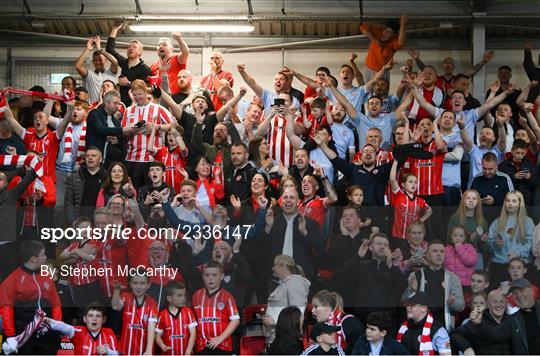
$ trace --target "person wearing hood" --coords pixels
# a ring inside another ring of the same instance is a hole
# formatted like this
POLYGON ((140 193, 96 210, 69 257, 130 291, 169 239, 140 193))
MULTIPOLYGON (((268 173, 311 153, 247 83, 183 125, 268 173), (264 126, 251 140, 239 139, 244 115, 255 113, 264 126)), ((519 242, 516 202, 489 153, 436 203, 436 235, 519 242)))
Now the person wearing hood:
POLYGON ((274 259, 274 263, 272 268, 273 276, 279 280, 279 284, 268 297, 266 313, 263 317, 263 325, 268 344, 272 342, 275 336, 275 324, 281 311, 286 307, 291 306, 297 306, 303 313, 308 302, 309 289, 311 284, 304 276, 302 268, 296 264, 293 258, 287 255, 277 255, 274 259))

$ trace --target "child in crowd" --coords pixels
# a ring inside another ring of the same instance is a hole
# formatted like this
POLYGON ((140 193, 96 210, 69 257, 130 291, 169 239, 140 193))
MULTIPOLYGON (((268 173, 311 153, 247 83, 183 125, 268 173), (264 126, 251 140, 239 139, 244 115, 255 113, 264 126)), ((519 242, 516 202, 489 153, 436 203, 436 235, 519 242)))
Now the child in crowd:
POLYGON ((342 329, 338 326, 332 326, 328 324, 324 323, 316 323, 313 327, 310 334, 311 338, 314 342, 314 344, 305 349, 302 355, 345 355, 344 351, 341 348, 337 343, 337 332, 342 329))
POLYGON ((113 330, 109 328, 103 327, 106 320, 106 311, 104 307, 97 303, 91 303, 86 308, 83 315, 85 326, 72 326, 63 322, 48 318, 45 319, 52 330, 58 331, 62 334, 70 338, 73 343, 75 355, 118 355, 117 341, 116 336, 113 330))
POLYGON ((462 286, 466 290, 470 289, 470 278, 474 270, 474 267, 477 261, 477 252, 472 244, 467 242, 467 234, 465 228, 461 226, 454 226, 449 232, 449 237, 450 243, 445 248, 445 268, 450 271, 456 274, 460 279, 462 286))
POLYGON ((186 289, 183 283, 176 281, 171 281, 167 286, 165 291, 168 307, 161 310, 159 314, 159 321, 156 328, 156 343, 162 351, 161 355, 192 355, 195 343, 197 321, 194 314, 190 308, 186 306, 186 289))
MULTIPOLYGON (((509 280, 503 281, 500 284, 500 289, 503 294, 506 298, 507 304, 507 313, 512 314, 519 310, 517 303, 514 296, 509 292, 510 286, 513 281, 517 279, 524 279, 527 272, 527 267, 523 260, 519 257, 513 257, 508 263, 507 271, 508 271, 509 280)), ((540 291, 536 284, 532 282, 532 287, 535 299, 540 299, 540 291)))
POLYGON ((392 237, 405 239, 407 226, 413 222, 418 220, 424 223, 432 214, 432 210, 425 200, 420 197, 416 196, 416 191, 418 180, 416 176, 412 174, 405 174, 402 179, 402 188, 399 186, 397 178, 397 170, 398 162, 394 159, 390 175, 390 182, 392 191, 395 195, 393 203, 394 207, 394 221, 392 229, 392 237))
POLYGON ((303 116, 303 121, 305 129, 307 130, 306 135, 307 139, 313 139, 319 127, 331 125, 332 123, 331 115, 327 115, 327 104, 325 100, 321 98, 315 98, 311 103, 311 113, 308 115, 306 108, 303 104, 301 107, 303 116))
POLYGON ((158 313, 156 301, 146 294, 150 284, 150 280, 148 275, 144 274, 130 275, 129 282, 131 292, 127 292, 120 294, 121 285, 118 281, 114 285, 114 291, 111 304, 114 311, 123 311, 121 340, 120 345, 120 352, 127 355, 136 354, 153 354, 153 348, 155 336, 155 328, 158 313))
POLYGON ((388 334, 391 332, 393 323, 388 313, 382 312, 373 312, 367 316, 365 336, 361 337, 355 344, 352 354, 355 355, 401 355, 409 353, 407 349, 388 334))
POLYGON ((197 320, 196 352, 200 354, 223 354, 232 353, 232 334, 240 324, 240 319, 235 301, 232 295, 221 287, 221 282, 224 277, 221 264, 214 262, 209 262, 203 266, 203 279, 205 287, 200 289, 193 294, 192 303, 197 320))

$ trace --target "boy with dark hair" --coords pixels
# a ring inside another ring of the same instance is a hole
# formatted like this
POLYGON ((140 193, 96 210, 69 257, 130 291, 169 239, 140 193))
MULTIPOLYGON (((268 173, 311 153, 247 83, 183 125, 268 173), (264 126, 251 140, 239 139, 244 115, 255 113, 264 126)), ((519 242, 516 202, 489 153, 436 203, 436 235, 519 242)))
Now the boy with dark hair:
POLYGON ((400 343, 395 340, 391 337, 387 337, 391 331, 393 323, 389 314, 385 312, 372 312, 367 318, 365 336, 361 337, 355 344, 352 354, 357 355, 400 355, 409 353, 407 349, 400 343))
POLYGON ((160 192, 165 189, 170 189, 172 194, 170 196, 171 198, 175 196, 175 190, 171 186, 164 182, 165 172, 165 166, 163 162, 157 161, 148 163, 148 173, 149 183, 139 188, 137 199, 141 213, 145 219, 149 216, 151 207, 159 203, 160 199, 160 192))
POLYGON ((192 355, 195 343, 197 322, 194 313, 190 308, 186 306, 186 290, 185 286, 182 282, 172 281, 167 286, 165 292, 168 303, 168 307, 161 310, 158 317, 159 321, 156 327, 156 343, 160 348, 163 355, 192 355))
POLYGON ((302 105, 301 109, 303 116, 303 122, 306 129, 305 137, 308 139, 313 139, 316 133, 320 127, 329 125, 332 123, 330 114, 329 116, 326 111, 327 107, 326 102, 324 99, 318 97, 313 99, 311 103, 310 108, 311 113, 308 114, 306 106, 302 105))
POLYGON ((106 320, 106 309, 98 303, 90 303, 86 308, 83 315, 83 320, 87 326, 72 326, 61 321, 48 318, 45 319, 48 323, 51 329, 57 331, 70 338, 74 346, 74 354, 77 355, 89 354, 94 355, 118 355, 116 335, 112 329, 102 327, 106 320))
POLYGON ((316 323, 313 327, 311 331, 310 337, 314 342, 314 344, 305 349, 301 355, 345 355, 345 354, 341 347, 337 343, 337 332, 341 330, 341 326, 333 326, 326 323, 316 323))
POLYGON ((536 166, 526 157, 528 148, 527 143, 521 139, 515 139, 512 145, 511 156, 499 164, 499 171, 507 174, 511 178, 515 190, 519 190, 522 194, 524 199, 525 205, 532 206, 533 200, 533 193, 536 186, 536 166))
MULTIPOLYGON (((62 320, 62 312, 60 300, 54 284, 49 275, 40 273, 41 268, 46 262, 45 248, 42 242, 33 240, 23 242, 20 249, 21 258, 23 265, 10 274, 0 286, 0 309, 2 318, 3 334, 7 340, 16 340, 15 336, 25 333, 26 326, 35 320, 36 313, 41 310, 56 320, 62 320)), ((38 337, 37 333, 32 334, 24 344, 10 342, 10 346, 21 354, 55 354, 60 344, 60 337, 54 331, 48 331, 38 337)))
POLYGON ((119 311, 123 311, 122 322, 122 329, 120 347, 120 352, 127 355, 136 354, 153 354, 153 349, 158 311, 156 301, 146 294, 150 284, 150 280, 148 275, 144 274, 136 274, 129 277, 129 283, 131 291, 120 294, 121 285, 118 281, 114 285, 114 291, 111 303, 113 310, 119 311))
POLYGON ((209 262, 203 266, 203 279, 205 287, 195 292, 192 298, 192 302, 197 320, 196 352, 200 354, 232 354, 232 334, 240 324, 240 319, 235 301, 232 295, 221 287, 221 281, 224 277, 221 264, 214 262, 209 262))

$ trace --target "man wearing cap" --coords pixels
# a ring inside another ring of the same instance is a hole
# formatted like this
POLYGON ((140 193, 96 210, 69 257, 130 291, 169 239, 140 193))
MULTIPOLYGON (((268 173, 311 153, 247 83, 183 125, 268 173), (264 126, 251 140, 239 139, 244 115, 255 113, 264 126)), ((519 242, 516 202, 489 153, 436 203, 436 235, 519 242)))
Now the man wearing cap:
POLYGON ((434 240, 429 243, 427 250, 426 257, 428 266, 412 272, 409 277, 409 285, 402 297, 405 298, 413 292, 418 291, 424 292, 428 294, 432 302, 429 306, 436 319, 443 321, 446 328, 450 331, 454 326, 455 321, 454 314, 463 310, 465 306, 464 302, 463 293, 460 280, 458 276, 444 268, 445 252, 445 245, 439 240, 434 240))
POLYGON ((313 327, 311 331, 310 337, 314 342, 314 344, 305 349, 302 355, 345 355, 344 351, 341 348, 337 343, 337 332, 342 328, 339 326, 334 326, 324 323, 316 323, 313 327))
POLYGON ((487 341, 500 342, 504 340, 511 342, 512 354, 540 354, 540 301, 536 301, 534 297, 534 292, 531 283, 523 278, 513 280, 510 287, 510 291, 515 299, 520 310, 502 321, 502 323, 494 327, 482 320, 482 313, 475 309, 471 312, 470 319, 476 326, 475 331, 479 337, 483 338, 487 341))
POLYGON ((401 342, 406 349, 413 355, 432 355, 436 353, 442 355, 451 355, 450 339, 447 331, 441 323, 433 318, 428 306, 432 304, 430 297, 425 292, 416 291, 406 297, 403 302, 406 308, 407 319, 401 326, 396 337, 397 341, 401 342))

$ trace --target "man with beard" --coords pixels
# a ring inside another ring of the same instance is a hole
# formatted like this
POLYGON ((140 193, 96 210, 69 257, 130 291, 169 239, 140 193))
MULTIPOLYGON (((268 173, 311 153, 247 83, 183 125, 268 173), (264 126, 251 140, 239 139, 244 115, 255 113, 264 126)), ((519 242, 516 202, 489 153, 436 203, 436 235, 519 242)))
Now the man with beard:
POLYGON ((487 322, 483 321, 483 314, 474 309, 471 313, 471 322, 475 324, 474 329, 475 335, 482 340, 488 342, 497 342, 506 341, 511 343, 511 349, 513 354, 540 354, 540 302, 535 300, 534 293, 531 283, 525 279, 516 279, 511 283, 510 291, 514 297, 520 310, 504 320, 497 326, 492 326, 487 322))
MULTIPOLYGON (((452 346, 455 350, 469 355, 473 353, 481 355, 503 355, 512 353, 509 342, 505 340, 490 341, 484 338, 476 332, 475 323, 469 321, 460 327, 455 329, 451 334, 452 346)), ((495 289, 488 294, 487 299, 487 308, 482 311, 482 322, 491 327, 495 327, 508 318, 505 312, 507 303, 505 297, 499 289, 495 289)))
MULTIPOLYGON (((192 89, 192 82, 193 76, 191 72, 183 68, 178 74, 178 80, 177 85, 178 91, 171 96, 175 103, 180 104, 178 105, 186 106, 191 104, 188 99, 192 89)), ((162 84, 162 89, 167 90, 168 81, 164 80, 167 79, 163 77, 162 84)))
POLYGON ((370 313, 376 311, 388 311, 392 316, 396 314, 395 308, 399 299, 401 291, 404 289, 406 283, 404 278, 401 273, 400 269, 392 264, 392 253, 389 247, 389 239, 385 234, 379 233, 375 233, 369 240, 365 240, 360 246, 356 255, 349 259, 341 268, 337 269, 334 275, 334 279, 338 285, 344 287, 346 291, 353 285, 357 286, 355 293, 351 297, 351 293, 345 293, 344 297, 348 295, 351 299, 344 299, 344 303, 345 307, 355 307, 361 319, 364 323, 370 313), (365 256, 369 249, 371 256, 365 256))
MULTIPOLYGON (((445 92, 436 86, 437 76, 437 70, 432 66, 427 65, 418 76, 420 82, 419 89, 420 96, 421 96, 429 103, 436 107, 443 107, 445 92)), ((410 111, 408 116, 413 122, 417 123, 424 118, 429 118, 432 116, 425 108, 420 105, 419 101, 415 99, 410 107, 410 111)))
POLYGON ((189 56, 189 49, 180 32, 176 32, 172 34, 172 36, 180 46, 180 53, 173 55, 174 47, 171 40, 168 38, 159 38, 157 48, 158 61, 154 62, 150 67, 154 76, 160 77, 166 75, 168 80, 171 94, 177 94, 180 90, 179 85, 179 72, 186 69, 188 56, 189 56))
MULTIPOLYGON (((300 148, 295 151, 294 156, 294 164, 290 166, 288 170, 288 174, 294 178, 297 183, 300 183, 305 175, 314 173, 314 167, 310 164, 309 155, 309 151, 304 148, 300 148)), ((285 175, 287 174, 287 170, 284 174, 285 175)))
POLYGON ((228 173, 225 169, 225 184, 226 196, 225 201, 229 201, 232 195, 233 195, 245 205, 251 196, 251 183, 253 176, 257 173, 257 169, 248 161, 249 155, 247 147, 242 142, 234 142, 230 148, 230 157, 233 170, 228 173))
MULTIPOLYGON (((367 130, 366 136, 366 143, 370 144, 374 146, 376 150, 376 165, 379 166, 393 160, 393 156, 391 151, 381 149, 382 139, 382 131, 378 128, 374 127, 367 130)), ((361 158, 362 156, 361 152, 357 152, 354 156, 353 161, 354 163, 359 164, 361 163, 361 158)))
POLYGON ((141 42, 137 40, 130 41, 127 51, 127 57, 122 56, 115 49, 116 37, 119 30, 125 27, 127 23, 116 21, 113 25, 109 36, 107 40, 106 51, 111 54, 117 59, 118 63, 122 70, 119 78, 118 79, 122 101, 126 106, 131 106, 132 101, 129 95, 129 92, 132 82, 138 79, 146 81, 148 76, 152 76, 152 70, 142 61, 143 46, 141 42))
POLYGON ((122 127, 120 119, 116 115, 121 105, 120 94, 113 90, 106 93, 103 97, 103 104, 96 109, 89 112, 87 122, 87 141, 86 143, 88 147, 97 147, 103 154, 103 160, 104 166, 106 169, 111 162, 123 162, 125 158, 124 140, 122 136, 136 133, 141 129, 134 125, 126 127, 122 127))
POLYGON ((238 306, 243 307, 244 303, 245 286, 252 277, 251 268, 240 250, 243 236, 235 239, 234 243, 231 248, 231 244, 223 240, 217 241, 214 244, 212 251, 212 261, 218 263, 222 266, 224 275, 222 286, 234 296, 237 301, 238 306))
MULTIPOLYGON (((512 70, 508 65, 504 65, 498 68, 497 77, 499 86, 495 90, 490 87, 486 93, 486 103, 491 95, 495 95, 497 96, 505 92, 509 92, 507 96, 504 101, 507 104, 511 107, 512 117, 515 123, 519 123, 519 106, 515 103, 521 92, 518 88, 509 81, 512 77, 512 70)), ((491 113, 494 117, 496 114, 496 108, 492 108, 491 113)))
POLYGON ((461 284, 458 276, 444 268, 445 252, 445 245, 439 240, 432 240, 427 247, 426 258, 429 266, 416 270, 410 274, 408 280, 408 286, 403 294, 403 298, 405 298, 414 292, 425 292, 429 297, 432 302, 428 305, 435 319, 443 321, 446 328, 450 331, 454 326, 454 314, 463 310, 465 306, 461 284))
POLYGON ((332 137, 334 141, 337 153, 340 158, 351 161, 354 156, 355 152, 355 143, 354 134, 353 130, 344 124, 346 113, 344 108, 339 104, 335 104, 330 112, 333 122, 330 126, 332 131, 332 137))
POLYGON ((233 88, 234 80, 231 72, 222 69, 224 62, 223 54, 217 51, 213 51, 211 55, 209 62, 211 72, 203 77, 201 80, 200 86, 210 91, 211 95, 211 102, 214 110, 218 110, 222 107, 222 103, 219 100, 217 92, 221 86, 229 84, 227 85, 233 88))
POLYGON ((164 182, 165 166, 162 162, 153 161, 148 164, 148 175, 150 183, 145 185, 140 188, 137 197, 139 208, 143 217, 148 217, 151 208, 160 202, 160 192, 165 189, 171 189, 170 199, 176 195, 174 189, 169 185, 164 182))
MULTIPOLYGON (((376 96, 382 99, 382 106, 381 113, 387 114, 395 110, 399 105, 401 100, 395 95, 389 94, 389 83, 388 79, 384 78, 379 78, 381 79, 377 79, 373 85, 373 90, 370 96, 376 96)), ((368 99, 367 95, 365 99, 368 99)))

